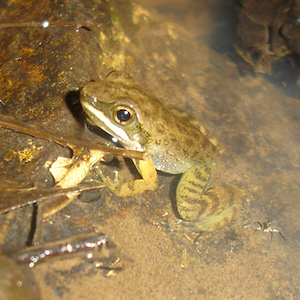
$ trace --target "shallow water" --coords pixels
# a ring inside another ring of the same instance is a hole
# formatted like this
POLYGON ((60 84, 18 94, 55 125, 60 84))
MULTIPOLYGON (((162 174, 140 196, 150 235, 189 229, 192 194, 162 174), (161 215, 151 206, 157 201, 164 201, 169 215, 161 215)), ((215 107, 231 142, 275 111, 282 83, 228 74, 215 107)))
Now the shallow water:
MULTIPOLYGON (((230 224, 214 232, 202 235, 193 243, 194 236, 171 232, 166 224, 168 219, 175 219, 171 199, 177 178, 159 173, 159 189, 128 199, 121 199, 106 193, 104 201, 85 204, 77 201, 45 221, 46 240, 76 231, 75 226, 82 226, 81 231, 86 229, 101 230, 120 245, 124 254, 124 270, 108 274, 79 259, 55 260, 38 265, 30 271, 39 287, 43 299, 254 299, 299 299, 299 289, 300 241, 298 216, 300 212, 299 198, 300 134, 300 98, 288 96, 288 92, 267 81, 263 76, 240 75, 236 63, 210 43, 213 30, 228 25, 227 21, 218 22, 208 6, 194 2, 168 4, 162 10, 156 5, 165 20, 182 23, 199 45, 199 57, 205 57, 205 73, 192 80, 202 87, 201 95, 185 81, 187 88, 179 94, 176 86, 169 86, 176 91, 173 98, 166 101, 189 111, 195 118, 204 122, 224 148, 226 153, 219 157, 212 185, 231 182, 240 182, 249 189, 249 197, 230 224), (256 222, 265 223, 268 217, 273 222, 272 226, 281 232, 286 241, 277 233, 254 231, 259 227, 256 222)), ((164 89, 158 90, 149 82, 147 88, 157 96, 164 99, 164 89)))

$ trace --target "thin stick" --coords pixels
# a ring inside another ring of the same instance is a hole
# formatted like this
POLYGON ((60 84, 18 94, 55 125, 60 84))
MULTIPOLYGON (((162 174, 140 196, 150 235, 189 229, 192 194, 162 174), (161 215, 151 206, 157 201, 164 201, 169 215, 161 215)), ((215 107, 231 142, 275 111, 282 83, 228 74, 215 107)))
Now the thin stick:
POLYGON ((14 191, 7 192, 7 190, 0 190, 0 214, 1 214, 35 203, 52 199, 56 199, 64 196, 69 193, 80 193, 84 191, 95 190, 107 187, 106 183, 101 182, 96 184, 83 184, 72 187, 67 188, 63 188, 55 186, 50 188, 32 190, 27 192, 25 189, 17 189, 14 191), (12 203, 9 202, 13 199, 12 203), (27 199, 30 197, 30 200, 27 199))
POLYGON ((102 24, 92 23, 88 23, 80 24, 73 22, 69 22, 63 23, 59 22, 51 23, 47 20, 46 20, 42 22, 34 22, 14 23, 0 23, 0 29, 11 28, 21 28, 40 27, 44 28, 51 27, 74 27, 78 28, 85 27, 87 28, 92 27, 100 27, 101 25, 102 24))
POLYGON ((103 151, 103 152, 108 154, 115 155, 142 160, 147 159, 147 154, 146 152, 130 150, 114 147, 110 147, 103 145, 83 140, 78 139, 78 138, 59 136, 51 133, 38 130, 24 123, 6 115, 0 114, 0 127, 9 129, 32 136, 36 138, 39 138, 54 142, 63 146, 70 147, 70 146, 87 147, 91 149, 103 151))

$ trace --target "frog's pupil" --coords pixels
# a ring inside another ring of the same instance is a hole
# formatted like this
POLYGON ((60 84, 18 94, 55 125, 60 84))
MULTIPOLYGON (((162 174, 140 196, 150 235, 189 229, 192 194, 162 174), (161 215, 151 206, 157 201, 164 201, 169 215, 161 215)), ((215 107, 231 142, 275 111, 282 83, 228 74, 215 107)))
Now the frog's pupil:
POLYGON ((117 116, 120 122, 125 122, 129 120, 131 116, 130 117, 130 113, 129 111, 125 109, 122 109, 117 112, 117 116))

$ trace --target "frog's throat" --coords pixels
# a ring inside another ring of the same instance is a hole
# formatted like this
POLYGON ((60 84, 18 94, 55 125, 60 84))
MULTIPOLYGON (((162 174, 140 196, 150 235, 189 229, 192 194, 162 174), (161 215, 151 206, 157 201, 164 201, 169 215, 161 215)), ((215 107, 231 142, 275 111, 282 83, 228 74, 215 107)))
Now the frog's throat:
POLYGON ((125 130, 114 124, 105 115, 102 111, 98 110, 91 105, 87 103, 83 103, 83 107, 90 121, 112 136, 117 138, 119 140, 121 144, 125 146, 126 149, 137 150, 138 150, 142 151, 143 149, 139 142, 134 142, 130 139, 125 130))

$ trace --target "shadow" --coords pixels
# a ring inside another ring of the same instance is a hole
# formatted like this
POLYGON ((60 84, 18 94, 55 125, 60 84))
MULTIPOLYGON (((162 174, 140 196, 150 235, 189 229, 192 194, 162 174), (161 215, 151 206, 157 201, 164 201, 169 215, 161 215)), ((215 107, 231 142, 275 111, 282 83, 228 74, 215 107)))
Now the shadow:
POLYGON ((163 175, 170 176, 174 177, 172 181, 171 182, 169 193, 169 197, 171 201, 171 205, 174 213, 176 217, 176 218, 181 219, 181 217, 178 211, 176 200, 176 189, 182 174, 178 174, 174 176, 175 175, 171 174, 166 174, 161 172, 158 174, 163 175))
MULTIPOLYGON (((255 76, 255 73, 251 65, 250 65, 241 58, 236 51, 235 46, 239 44, 239 38, 237 34, 237 26, 239 21, 238 16, 239 11, 241 8, 238 0, 233 0, 229 1, 219 1, 214 5, 210 5, 210 13, 214 18, 212 34, 207 40, 208 45, 215 51, 222 54, 226 54, 232 62, 236 63, 240 75, 251 75, 255 76)), ((282 33, 282 29, 285 24, 284 22, 282 26, 279 30, 278 35, 285 40, 287 49, 290 49, 294 53, 275 59, 271 63, 271 69, 270 74, 260 74, 268 81, 283 91, 286 96, 300 99, 300 88, 299 84, 300 70, 300 58, 298 53, 297 55, 298 50, 295 46, 297 34, 289 41, 282 33), (291 41, 294 42, 293 47, 290 46, 291 41)), ((285 33, 293 34, 292 27, 289 30, 285 29, 285 33)), ((255 53, 253 53, 253 61, 259 60, 254 57, 255 53)))
POLYGON ((215 51, 219 53, 235 53, 234 45, 237 43, 238 39, 236 29, 238 22, 238 10, 237 12, 238 5, 236 0, 230 1, 219 1, 210 7, 210 13, 214 19, 213 26, 212 35, 207 39, 208 45, 215 51))
POLYGON ((300 58, 298 54, 292 54, 286 56, 280 60, 272 63, 272 75, 265 75, 265 77, 268 81, 272 83, 282 90, 285 95, 296 99, 300 99, 300 89, 298 80, 300 75, 300 58))
POLYGON ((81 106, 80 101, 80 90, 76 91, 69 91, 65 97, 65 101, 67 105, 68 108, 72 114, 75 119, 84 127, 84 112, 81 106))

